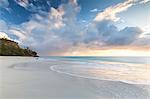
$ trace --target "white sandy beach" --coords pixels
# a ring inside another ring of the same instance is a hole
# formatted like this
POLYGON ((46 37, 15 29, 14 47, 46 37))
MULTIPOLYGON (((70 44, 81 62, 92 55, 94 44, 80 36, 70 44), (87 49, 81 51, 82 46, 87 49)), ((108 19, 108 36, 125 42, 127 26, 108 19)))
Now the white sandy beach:
POLYGON ((0 99, 150 99, 150 85, 138 84, 133 84, 125 83, 120 81, 100 80, 86 78, 68 75, 63 73, 59 73, 51 70, 49 66, 57 65, 55 64, 60 62, 58 61, 52 60, 42 61, 35 59, 37 58, 27 57, 0 57, 0 99))

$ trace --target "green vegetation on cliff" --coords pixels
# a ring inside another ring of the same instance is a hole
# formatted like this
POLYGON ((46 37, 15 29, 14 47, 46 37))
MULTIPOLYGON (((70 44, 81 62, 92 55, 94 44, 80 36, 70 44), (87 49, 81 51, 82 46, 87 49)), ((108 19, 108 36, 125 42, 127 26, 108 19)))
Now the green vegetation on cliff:
POLYGON ((0 38, 0 56, 30 56, 37 57, 37 53, 36 52, 31 50, 32 49, 26 48, 21 48, 18 44, 17 42, 10 40, 9 40, 5 38, 0 38))

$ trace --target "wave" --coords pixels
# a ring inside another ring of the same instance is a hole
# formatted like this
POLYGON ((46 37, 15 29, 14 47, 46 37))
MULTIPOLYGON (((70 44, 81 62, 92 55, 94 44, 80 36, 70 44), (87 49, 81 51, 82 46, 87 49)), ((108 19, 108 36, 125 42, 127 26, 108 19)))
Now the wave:
POLYGON ((73 61, 75 60, 57 59, 50 59, 43 60, 45 59, 39 59, 39 61, 27 63, 17 64, 11 67, 18 70, 37 71, 47 71, 51 70, 56 72, 65 74, 78 77, 86 78, 91 79, 106 80, 115 81, 119 81, 131 84, 141 84, 150 85, 150 76, 149 78, 150 72, 150 65, 148 64, 135 64, 131 63, 115 62, 111 62, 92 60, 83 60, 81 61, 77 60, 73 61))
POLYGON ((143 84, 150 85, 150 76, 149 78, 150 72, 150 66, 143 64, 145 65, 130 64, 124 63, 118 63, 102 62, 100 63, 89 63, 85 65, 81 64, 67 65, 58 65, 50 66, 50 68, 51 70, 56 72, 65 74, 73 76, 87 78, 91 79, 106 80, 115 81, 119 81, 131 84, 143 84))

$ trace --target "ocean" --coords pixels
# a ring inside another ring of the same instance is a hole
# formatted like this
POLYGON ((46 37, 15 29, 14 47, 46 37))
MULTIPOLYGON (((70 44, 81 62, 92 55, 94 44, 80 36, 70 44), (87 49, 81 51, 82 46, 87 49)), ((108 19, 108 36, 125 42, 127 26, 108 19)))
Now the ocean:
POLYGON ((57 72, 62 73, 73 76, 82 77, 92 79, 104 80, 119 81, 132 84, 146 84, 150 85, 150 76, 149 78, 150 72, 150 57, 87 57, 71 56, 65 57, 40 57, 40 59, 47 60, 54 60, 56 61, 55 65, 51 66, 50 65, 50 69, 57 72))

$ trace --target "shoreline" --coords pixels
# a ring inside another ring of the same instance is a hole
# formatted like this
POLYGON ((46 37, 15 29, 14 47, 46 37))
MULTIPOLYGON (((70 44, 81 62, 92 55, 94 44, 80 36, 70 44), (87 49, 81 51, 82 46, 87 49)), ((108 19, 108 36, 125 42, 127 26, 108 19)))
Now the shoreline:
POLYGON ((1 70, 0 71, 2 74, 1 76, 2 80, 2 84, 0 84, 0 89, 2 89, 2 96, 0 93, 0 97, 2 97, 2 99, 44 99, 51 99, 49 98, 56 99, 97 99, 101 98, 106 99, 122 99, 122 97, 124 97, 123 99, 130 99, 128 98, 137 99, 149 99, 150 97, 150 89, 149 85, 148 87, 144 85, 127 84, 123 82, 116 81, 98 80, 88 79, 77 77, 72 76, 64 74, 58 73, 49 69, 50 65, 55 64, 54 62, 46 61, 40 61, 35 59, 34 57, 30 58, 31 57, 27 58, 18 57, 14 58, 10 57, 5 58, 0 57, 0 62, 4 61, 3 62, 3 66, 0 66, 1 70), (29 67, 34 65, 34 66, 38 68, 30 68, 34 70, 18 70, 10 68, 7 68, 11 65, 29 67))
POLYGON ((118 80, 106 79, 101 79, 94 77, 90 77, 86 76, 88 77, 79 75, 66 72, 60 71, 53 68, 56 66, 50 66, 50 70, 51 70, 58 73, 70 76, 75 77, 77 77, 85 79, 93 80, 104 81, 115 82, 119 82, 132 85, 146 86, 150 86, 150 84, 138 83, 127 81, 123 80, 125 81, 118 81, 120 80, 116 81, 118 80))

